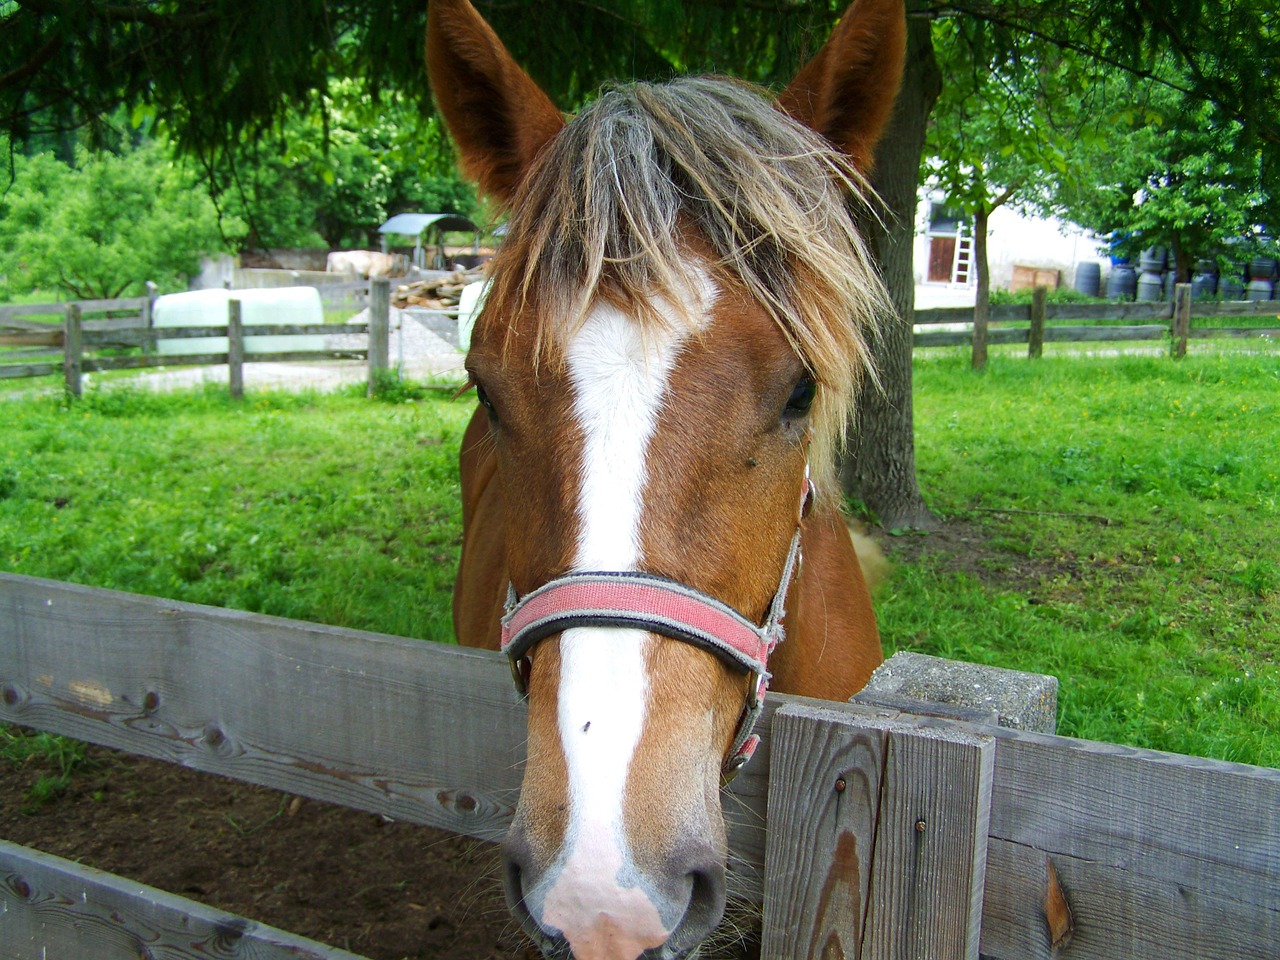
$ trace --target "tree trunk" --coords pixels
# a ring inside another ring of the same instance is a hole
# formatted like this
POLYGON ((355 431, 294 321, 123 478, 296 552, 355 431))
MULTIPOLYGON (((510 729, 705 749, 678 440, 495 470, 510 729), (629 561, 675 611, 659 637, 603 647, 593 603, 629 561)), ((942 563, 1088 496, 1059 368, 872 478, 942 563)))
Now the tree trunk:
POLYGON ((883 390, 867 389, 862 395, 840 477, 846 492, 863 503, 886 529, 936 529, 940 523, 921 498, 915 471, 912 396, 912 320, 914 313, 913 247, 920 164, 928 118, 941 88, 941 77, 932 48, 930 19, 921 15, 908 18, 907 58, 904 77, 895 112, 877 152, 873 184, 884 204, 883 224, 864 217, 863 229, 877 256, 898 316, 886 318, 877 358, 883 390))
POLYGON ((985 370, 987 359, 987 347, 990 310, 990 288, 987 241, 989 212, 985 203, 979 203, 974 216, 974 254, 977 276, 972 342, 972 369, 985 370))

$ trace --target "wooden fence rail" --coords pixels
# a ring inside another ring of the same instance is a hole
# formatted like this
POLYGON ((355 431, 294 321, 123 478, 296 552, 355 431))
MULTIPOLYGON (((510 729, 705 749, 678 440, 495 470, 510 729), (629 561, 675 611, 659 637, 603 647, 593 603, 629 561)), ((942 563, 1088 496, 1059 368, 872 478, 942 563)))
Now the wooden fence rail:
MULTIPOLYGON (((1031 304, 1006 304, 991 307, 990 322, 1022 322, 1028 326, 990 328, 985 336, 987 344, 1027 343, 1030 358, 1041 356, 1043 342, 1107 342, 1161 340, 1171 338, 1174 357, 1185 356, 1187 338, 1268 338, 1280 341, 1280 326, 1266 328, 1252 327, 1192 327, 1192 318, 1237 316, 1280 317, 1280 301, 1242 301, 1238 302, 1192 301, 1190 284, 1179 284, 1173 301, 1149 303, 1048 304, 1039 292, 1031 304), (1045 327, 1048 320, 1094 321, 1092 325, 1045 327), (1148 323, 1098 325, 1097 321, 1163 321, 1148 323)), ((925 327, 941 325, 960 326, 974 323, 973 307, 926 309, 914 313, 913 324, 925 327)), ((923 330, 914 333, 914 347, 955 346, 973 342, 972 329, 923 330)))
MULTIPOLYGON (((765 742, 725 798, 732 892, 764 907, 765 958, 837 955, 866 958, 1070 958, 1180 960, 1280 957, 1280 771, 922 717, 884 709, 772 696, 761 726, 765 742), (1068 906, 1074 919, 1068 951, 1046 920, 1046 900, 1068 906)), ((492 840, 503 834, 515 808, 523 756, 525 714, 501 655, 0 573, 0 719, 315 798, 492 840)), ((38 879, 25 859, 0 853, 0 917, 61 943, 78 927, 76 911, 96 897, 76 872, 41 859, 38 879), (60 878, 56 903, 22 894, 46 887, 50 870, 60 878)), ((109 903, 135 890, 122 919, 146 915, 156 893, 117 884, 109 903)), ((121 937, 114 953, 92 940, 95 958, 137 957, 136 941, 121 937)))
POLYGON ((379 277, 368 283, 327 285, 323 291, 329 302, 368 299, 370 306, 369 324, 237 324, 240 306, 238 299, 229 302, 227 324, 207 327, 156 327, 152 320, 153 297, 0 307, 0 347, 14 348, 0 357, 24 361, 19 363, 0 363, 0 379, 47 376, 62 372, 67 392, 80 396, 84 372, 200 365, 228 365, 232 396, 243 395, 243 362, 283 362, 325 359, 368 359, 370 392, 380 371, 387 369, 389 353, 389 280, 379 277), (370 338, 368 348, 280 351, 244 353, 244 337, 267 336, 367 334, 370 338), (157 356, 154 351, 158 341, 227 336, 227 352, 157 356), (95 350, 142 348, 142 355, 91 356, 95 350), (59 314, 64 320, 60 328, 23 317, 59 314), (106 318, 84 319, 90 314, 109 314, 106 318))

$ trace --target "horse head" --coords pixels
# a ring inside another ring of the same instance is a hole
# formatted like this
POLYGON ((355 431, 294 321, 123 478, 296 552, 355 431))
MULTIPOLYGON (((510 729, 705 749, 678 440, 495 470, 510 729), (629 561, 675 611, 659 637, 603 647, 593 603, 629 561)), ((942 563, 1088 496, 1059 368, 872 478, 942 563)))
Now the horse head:
POLYGON ((462 443, 464 546, 455 599, 455 625, 462 643, 506 647, 528 699, 528 756, 521 796, 504 848, 507 896, 524 929, 550 957, 604 960, 687 957, 720 920, 725 906, 726 846, 720 799, 721 780, 751 754, 751 727, 770 674, 776 689, 847 698, 881 659, 874 619, 839 512, 833 455, 858 386, 870 368, 867 334, 885 304, 884 293, 849 211, 862 193, 875 142, 890 115, 901 72, 905 30, 902 0, 856 0, 827 44, 775 102, 734 80, 701 78, 612 87, 568 123, 466 0, 431 0, 426 47, 431 85, 467 172, 511 210, 507 237, 493 264, 491 289, 473 331, 467 365, 480 405, 462 443))

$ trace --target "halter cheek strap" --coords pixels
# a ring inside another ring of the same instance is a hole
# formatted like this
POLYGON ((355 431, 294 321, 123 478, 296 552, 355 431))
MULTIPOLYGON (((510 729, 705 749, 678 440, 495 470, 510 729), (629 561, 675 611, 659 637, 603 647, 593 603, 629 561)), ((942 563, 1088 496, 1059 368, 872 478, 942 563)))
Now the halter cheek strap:
MULTIPOLYGON (((728 605, 692 587, 654 574, 635 571, 603 572, 575 572, 553 580, 520 599, 510 583, 501 629, 501 649, 509 656, 518 691, 526 693, 530 648, 541 639, 577 627, 619 627, 640 629, 694 645, 713 654, 732 667, 752 677, 735 736, 723 766, 722 777, 725 783, 751 758, 761 738, 751 732, 762 711, 769 678, 767 658, 784 637, 783 620, 788 589, 801 564, 801 528, 798 519, 781 577, 765 623, 759 626, 728 605)), ((813 499, 813 486, 806 472, 799 520, 807 514, 813 499)))

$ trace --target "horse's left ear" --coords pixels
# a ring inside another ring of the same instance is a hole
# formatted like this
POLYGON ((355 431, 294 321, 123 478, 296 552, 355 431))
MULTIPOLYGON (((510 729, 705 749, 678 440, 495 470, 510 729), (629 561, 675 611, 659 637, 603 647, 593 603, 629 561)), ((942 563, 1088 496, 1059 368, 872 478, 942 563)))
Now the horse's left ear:
POLYGON ((850 155, 859 170, 869 174, 876 144, 891 115, 901 80, 905 56, 906 26, 903 0, 856 0, 846 11, 825 45, 781 94, 777 104, 785 113, 820 133, 850 155))
POLYGON ((543 91, 515 62, 500 39, 467 0, 430 0, 426 41, 427 70, 436 101, 459 150, 463 168, 486 192, 509 201, 540 150, 564 126, 563 117, 543 91))

